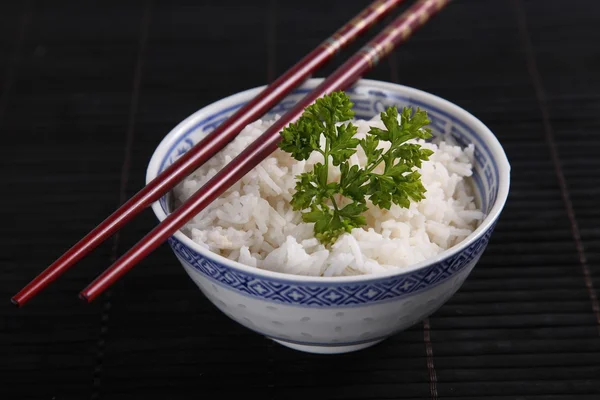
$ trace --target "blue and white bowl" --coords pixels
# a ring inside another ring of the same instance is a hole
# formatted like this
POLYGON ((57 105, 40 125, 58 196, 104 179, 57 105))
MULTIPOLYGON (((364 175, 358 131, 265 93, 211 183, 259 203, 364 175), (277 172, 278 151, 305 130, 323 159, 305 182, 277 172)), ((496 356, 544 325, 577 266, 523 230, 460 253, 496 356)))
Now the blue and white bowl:
MULTIPOLYGON (((248 328, 291 348, 314 353, 342 353, 366 348, 422 320, 437 310, 459 289, 483 253, 507 198, 509 190, 510 166, 502 147, 491 131, 475 117, 456 105, 426 92, 395 84, 371 80, 361 80, 347 91, 354 103, 357 118, 369 119, 391 105, 420 107, 428 112, 434 135, 451 137, 462 146, 475 143, 475 160, 473 182, 477 195, 478 204, 487 216, 476 230, 462 242, 432 258, 402 271, 375 276, 327 277, 297 276, 263 270, 244 265, 213 253, 196 244, 180 231, 168 239, 171 248, 189 275, 213 304, 230 318, 248 328)), ((162 141, 153 154, 147 170, 147 183, 155 176, 264 88, 260 87, 242 92, 223 99, 201 109, 176 126, 162 141)), ((312 78, 273 109, 271 114, 282 114, 322 80, 312 78)), ((170 213, 168 199, 164 198, 152 205, 157 218, 161 221, 170 213)))

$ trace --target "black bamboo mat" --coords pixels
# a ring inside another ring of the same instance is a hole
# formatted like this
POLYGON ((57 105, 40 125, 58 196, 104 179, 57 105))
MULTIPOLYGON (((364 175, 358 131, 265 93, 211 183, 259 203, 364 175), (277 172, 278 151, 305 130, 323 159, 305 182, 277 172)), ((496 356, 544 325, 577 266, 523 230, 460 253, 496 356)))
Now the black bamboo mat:
MULTIPOLYGON (((457 0, 370 74, 369 78, 394 81, 438 94, 469 110, 491 127, 505 148, 513 168, 511 195, 486 253, 459 293, 429 319, 371 349, 341 356, 318 356, 295 352, 275 344, 235 324, 208 303, 164 245, 106 294, 88 306, 76 298, 79 291, 156 223, 150 210, 20 310, 11 307, 8 298, 143 185, 146 164, 159 140, 182 119, 199 108, 222 97, 272 80, 368 3, 364 1, 136 1, 134 2, 26 1, 0 3, 0 112, 2 193, 0 251, 0 399, 220 399, 231 395, 278 399, 518 399, 559 400, 600 398, 600 207, 600 2, 580 0, 457 0)), ((318 75, 322 76, 339 64, 340 57, 318 75)))

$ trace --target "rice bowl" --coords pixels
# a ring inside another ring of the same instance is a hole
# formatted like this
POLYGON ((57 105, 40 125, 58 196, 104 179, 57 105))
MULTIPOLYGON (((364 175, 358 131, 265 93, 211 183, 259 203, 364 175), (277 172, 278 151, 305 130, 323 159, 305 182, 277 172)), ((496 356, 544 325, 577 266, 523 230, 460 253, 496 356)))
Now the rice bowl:
MULTIPOLYGON (((510 166, 501 145, 493 134, 482 122, 455 104, 423 91, 391 83, 362 79, 346 91, 355 105, 357 124, 377 124, 376 116, 388 105, 414 105, 428 111, 435 138, 430 145, 437 145, 434 171, 456 175, 444 190, 436 186, 446 178, 425 179, 427 201, 449 200, 452 207, 427 209, 423 200, 416 210, 389 210, 388 216, 372 215, 369 226, 340 238, 320 266, 314 258, 321 251, 311 238, 310 226, 301 227, 293 213, 278 205, 292 191, 280 176, 285 167, 291 177, 302 168, 280 154, 251 173, 234 188, 221 196, 222 205, 203 210, 205 218, 196 218, 168 239, 170 247, 188 275, 197 285, 206 299, 235 322, 287 347, 313 353, 338 354, 367 348, 417 323, 437 310, 460 288, 484 252, 507 198, 510 181, 510 166), (420 247, 410 233, 427 243, 428 250, 403 252, 416 258, 400 257, 398 242, 420 247), (445 221, 455 229, 452 237, 437 229, 434 221, 445 221), (266 218, 256 218, 253 201, 260 202, 271 215, 266 218), (413 213, 424 223, 405 227, 407 215, 401 213, 413 213), (332 262, 337 253, 346 256, 338 271, 332 262), (245 223, 253 235, 237 237, 245 223), (292 263, 302 257, 310 257, 310 263, 292 263), (451 216, 455 212, 461 217, 450 224, 451 216), (260 235, 272 248, 260 245, 260 235), (282 264, 279 257, 277 250, 285 251, 282 264), (445 210, 444 216, 435 216, 436 210, 445 210), (213 230, 221 233, 230 243, 214 234, 213 230), (277 262, 264 262, 270 256, 277 262), (231 236, 222 233, 232 228, 231 236), (247 194, 241 190, 248 185, 247 194)), ((215 127, 258 93, 260 87, 232 95, 200 109, 173 128, 156 149, 149 163, 145 181, 150 181, 215 127)), ((151 205, 160 222, 198 185, 224 162, 226 150, 180 184, 179 188, 151 205)), ((323 80, 311 79, 292 93, 261 120, 251 124, 239 138, 239 146, 250 140, 323 80)), ((239 151, 232 141, 231 152, 239 151)))

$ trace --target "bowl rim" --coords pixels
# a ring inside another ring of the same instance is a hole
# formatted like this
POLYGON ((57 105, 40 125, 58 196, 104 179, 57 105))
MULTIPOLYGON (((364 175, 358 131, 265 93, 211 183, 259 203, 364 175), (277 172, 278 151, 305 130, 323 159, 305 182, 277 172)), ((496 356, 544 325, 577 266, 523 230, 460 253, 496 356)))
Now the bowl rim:
MULTIPOLYGON (((435 256, 401 269, 382 273, 332 277, 297 275, 261 269, 237 262, 215 253, 199 245, 179 230, 172 235, 180 242, 205 258, 245 274, 272 280, 317 285, 326 283, 335 284, 361 283, 392 278, 416 272, 438 263, 463 251, 481 238, 495 223, 504 207, 509 193, 511 168, 505 152, 497 138, 483 122, 461 107, 432 93, 400 84, 370 79, 359 79, 351 88, 367 84, 370 88, 398 92, 406 96, 418 96, 437 108, 445 110, 459 117, 481 136, 497 163, 499 173, 498 194, 490 211, 476 229, 460 243, 439 253, 435 256)), ((250 99, 255 96, 267 86, 263 85, 245 90, 220 99, 201 108, 177 124, 160 142, 152 154, 146 172, 146 185, 156 176, 164 156, 179 136, 186 132, 207 114, 226 107, 231 104, 250 99)), ((158 200, 150 206, 160 223, 167 217, 158 200)), ((311 78, 296 88, 315 88, 324 78, 311 78)))

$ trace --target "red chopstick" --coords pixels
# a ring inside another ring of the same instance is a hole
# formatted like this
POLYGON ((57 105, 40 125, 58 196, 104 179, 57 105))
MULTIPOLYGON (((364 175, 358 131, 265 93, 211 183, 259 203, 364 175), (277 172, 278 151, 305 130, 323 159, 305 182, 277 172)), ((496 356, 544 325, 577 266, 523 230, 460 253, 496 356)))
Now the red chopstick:
POLYGON ((418 28, 425 24, 427 20, 445 6, 450 0, 419 0, 395 20, 383 31, 335 71, 316 88, 302 99, 233 160, 196 192, 179 208, 169 215, 156 227, 80 293, 81 298, 91 301, 133 267, 226 190, 277 149, 277 144, 280 140, 280 131, 288 124, 298 119, 306 108, 320 97, 333 91, 346 89, 355 82, 400 43, 404 41, 418 28))
POLYGON ((319 68, 333 57, 340 49, 346 46, 405 0, 376 0, 272 83, 256 97, 240 109, 144 187, 28 284, 11 299, 13 304, 20 306, 25 303, 113 234, 152 203, 158 200, 188 175, 203 164, 228 143, 248 124, 264 115, 292 90, 304 81, 319 68))

